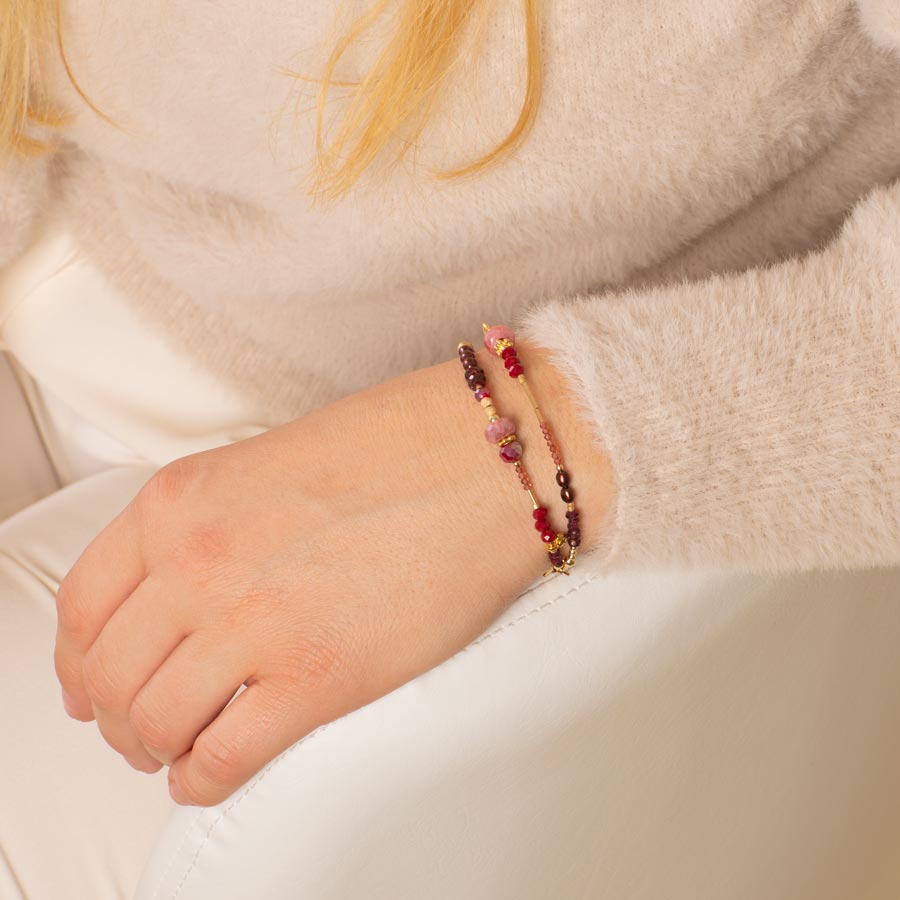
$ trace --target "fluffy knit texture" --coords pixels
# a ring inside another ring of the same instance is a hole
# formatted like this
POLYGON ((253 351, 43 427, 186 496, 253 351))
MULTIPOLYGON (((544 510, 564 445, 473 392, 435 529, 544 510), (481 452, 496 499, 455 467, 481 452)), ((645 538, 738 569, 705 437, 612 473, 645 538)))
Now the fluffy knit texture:
MULTIPOLYGON (((537 125, 516 157, 477 178, 443 184, 428 181, 427 170, 463 163, 494 146, 521 103, 523 47, 518 3, 497 4, 481 55, 447 94, 421 142, 417 162, 321 211, 297 187, 312 152, 314 95, 277 68, 315 69, 334 9, 325 3, 303 11, 277 0, 261 15, 237 0, 172 7, 135 1, 68 0, 64 5, 66 42, 74 73, 93 101, 120 126, 114 129, 84 106, 58 65, 49 67, 47 93, 77 113, 51 157, 7 166, 0 189, 0 266, 26 246, 38 215, 63 217, 86 254, 156 330, 249 395, 270 418, 287 419, 400 373, 452 358, 458 339, 478 337, 480 321, 506 322, 549 351, 574 390, 584 422, 612 458, 618 498, 610 510, 582 510, 605 518, 602 537, 587 558, 600 571, 640 567, 703 567, 770 571, 900 564, 900 13, 892 0, 657 0, 653 2, 560 0, 546 5, 547 85, 537 125)), ((361 73, 379 42, 354 47, 337 77, 361 73)))

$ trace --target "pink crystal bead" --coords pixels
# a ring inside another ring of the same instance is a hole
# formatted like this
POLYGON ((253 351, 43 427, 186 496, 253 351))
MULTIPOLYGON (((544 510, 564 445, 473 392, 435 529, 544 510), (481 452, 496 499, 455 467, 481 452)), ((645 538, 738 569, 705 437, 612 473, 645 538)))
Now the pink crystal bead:
POLYGON ((523 451, 521 443, 516 440, 500 448, 499 455, 503 461, 511 463, 520 459, 523 451))
POLYGON ((484 345, 491 353, 495 352, 495 343, 504 337, 514 343, 514 333, 509 327, 501 325, 497 325, 489 328, 484 334, 484 345))
POLYGON ((515 425, 509 418, 501 417, 489 423, 485 429, 485 436, 488 441, 492 443, 497 443, 505 437, 515 432, 515 425))

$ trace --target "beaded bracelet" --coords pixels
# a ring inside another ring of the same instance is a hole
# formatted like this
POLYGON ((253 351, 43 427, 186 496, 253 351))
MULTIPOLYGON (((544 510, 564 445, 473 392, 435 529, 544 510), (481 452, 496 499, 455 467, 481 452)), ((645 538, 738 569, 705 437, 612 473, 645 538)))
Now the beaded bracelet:
MULTIPOLYGON (((540 533, 551 559, 551 568, 544 572, 545 576, 555 571, 568 574, 568 569, 574 562, 574 552, 570 551, 569 559, 563 561, 559 548, 562 542, 567 539, 567 534, 553 532, 546 519, 547 509, 538 503, 533 492, 533 483, 522 461, 523 447, 516 434, 515 425, 510 419, 499 415, 486 384, 486 375, 477 362, 473 346, 466 341, 458 343, 458 352, 464 371, 466 382, 490 420, 484 431, 486 439, 500 447, 499 456, 505 463, 514 463, 520 482, 532 501, 535 527, 540 533)), ((574 524, 577 533, 577 512, 574 524)), ((572 523, 570 519, 570 532, 572 523)))
MULTIPOLYGON (((490 326, 486 323, 482 323, 485 347, 492 353, 502 359, 509 376, 517 381, 524 391, 534 412, 556 468, 556 481, 560 488, 560 495, 567 508, 566 517, 569 525, 565 534, 559 532, 547 547, 552 565, 551 571, 562 571, 568 574, 568 569, 574 565, 580 541, 579 513, 574 502, 574 492, 571 487, 569 473, 564 467, 561 453, 549 425, 539 407, 526 378, 516 350, 514 332, 505 325, 490 326), (564 560, 560 548, 563 539, 567 542, 570 551, 564 560)), ((543 524, 547 529, 545 509, 542 520, 535 510, 536 528, 543 524)))

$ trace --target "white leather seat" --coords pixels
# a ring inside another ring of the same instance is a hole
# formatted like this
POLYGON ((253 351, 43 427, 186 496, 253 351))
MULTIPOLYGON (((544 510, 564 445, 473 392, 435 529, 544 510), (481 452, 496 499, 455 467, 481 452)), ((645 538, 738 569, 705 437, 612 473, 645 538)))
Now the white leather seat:
POLYGON ((900 703, 900 605, 896 570, 784 579, 719 575, 665 575, 548 581, 521 597, 501 622, 462 653, 382 699, 309 735, 219 808, 178 811, 171 820, 143 877, 137 900, 328 900, 608 898, 635 900, 788 900, 886 900, 900 896, 900 703))
MULTIPOLYGON (((401 900, 535 900, 549 898, 664 900, 896 900, 900 892, 900 573, 897 569, 775 577, 706 572, 603 576, 584 558, 571 576, 537 580, 483 636, 453 658, 390 694, 308 735, 216 809, 176 808, 145 869, 135 900, 401 900)), ((8 345, 53 398, 61 457, 113 465, 130 456, 156 463, 265 428, 232 396, 197 373, 138 325, 86 263, 52 264, 70 252, 64 236, 56 235, 0 286, 0 318, 8 345), (73 364, 59 328, 80 328, 85 341, 102 341, 106 354, 78 345, 91 364, 76 380, 64 377, 73 364), (163 372, 179 380, 177 398, 163 372), (146 379, 148 359, 157 374, 146 379)))

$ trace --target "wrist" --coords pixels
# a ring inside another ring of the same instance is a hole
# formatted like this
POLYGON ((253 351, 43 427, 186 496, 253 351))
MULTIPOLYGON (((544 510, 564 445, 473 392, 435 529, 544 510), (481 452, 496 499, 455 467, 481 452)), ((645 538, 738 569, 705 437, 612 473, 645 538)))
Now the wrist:
MULTIPOLYGON (((480 483, 482 495, 492 508, 491 522, 480 524, 495 533, 495 545, 504 546, 503 563, 517 567, 526 576, 523 586, 547 570, 549 563, 546 548, 535 531, 531 500, 510 465, 499 460, 496 446, 487 443, 483 434, 487 419, 466 385, 458 359, 431 368, 435 374, 439 373, 444 399, 438 406, 451 447, 469 479, 474 478, 480 483)), ((611 463, 579 410, 568 379, 552 364, 548 350, 517 340, 528 383, 556 439, 581 517, 581 553, 587 552, 600 540, 604 518, 612 500, 614 482, 611 463)), ((566 531, 567 523, 554 465, 537 420, 520 385, 484 346, 473 341, 477 360, 485 374, 498 414, 512 419, 524 450, 522 461, 533 482, 533 492, 538 504, 547 508, 549 521, 554 530, 566 531)))
MULTIPOLYGON (((518 338, 516 342, 530 387, 555 437, 562 454, 564 467, 569 474, 580 518, 582 538, 581 553, 587 552, 599 544, 607 513, 613 502, 615 491, 615 479, 612 464, 590 422, 579 408, 578 398, 570 378, 554 364, 549 350, 518 338)), ((553 505, 549 507, 552 516, 554 508, 562 509, 558 486, 555 481, 555 471, 535 417, 526 403, 523 417, 529 426, 529 446, 540 450, 531 454, 532 465, 538 464, 532 474, 535 484, 553 505)), ((512 387, 519 388, 508 378, 512 387)))

